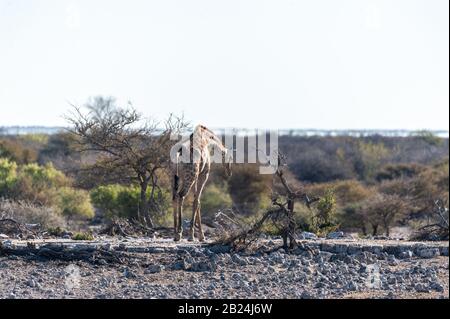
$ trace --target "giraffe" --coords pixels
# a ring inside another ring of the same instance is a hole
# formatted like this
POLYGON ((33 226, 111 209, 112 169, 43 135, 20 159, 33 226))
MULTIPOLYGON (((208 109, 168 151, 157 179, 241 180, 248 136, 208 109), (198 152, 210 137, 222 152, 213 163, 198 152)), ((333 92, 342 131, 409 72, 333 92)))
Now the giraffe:
POLYGON ((195 237, 195 227, 197 226, 199 234, 199 241, 204 241, 205 237, 202 229, 201 214, 201 198, 202 192, 208 179, 211 165, 211 159, 210 148, 215 147, 221 152, 222 160, 227 176, 231 176, 231 170, 232 154, 223 144, 221 140, 210 130, 202 125, 198 125, 189 137, 179 142, 171 149, 175 151, 175 161, 173 169, 173 205, 174 227, 174 241, 180 241, 182 237, 182 221, 183 205, 185 198, 193 187, 194 194, 193 211, 190 227, 188 240, 193 241, 195 237))

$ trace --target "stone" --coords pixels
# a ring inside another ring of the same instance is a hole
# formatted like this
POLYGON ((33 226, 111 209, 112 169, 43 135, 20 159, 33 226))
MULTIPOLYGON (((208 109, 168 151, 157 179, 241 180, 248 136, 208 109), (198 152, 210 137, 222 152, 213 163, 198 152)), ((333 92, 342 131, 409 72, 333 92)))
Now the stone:
POLYGON ((28 286, 32 288, 35 288, 37 285, 36 281, 32 278, 30 278, 27 283, 28 286))
POLYGON ((354 255, 359 253, 362 252, 362 248, 361 246, 349 245, 347 251, 348 254, 350 254, 354 255))
POLYGON ((165 267, 162 265, 150 265, 145 271, 146 274, 151 274, 158 273, 164 270, 165 267))
POLYGON ((129 279, 136 278, 137 278, 137 276, 131 269, 127 268, 126 267, 123 271, 123 275, 124 277, 129 279))
POLYGON ((347 290, 352 291, 357 291, 358 289, 359 288, 357 283, 353 281, 350 281, 347 286, 347 288, 346 286, 347 290))
POLYGON ((12 241, 10 240, 5 240, 0 242, 0 247, 9 249, 13 248, 12 241))
POLYGON ((442 292, 444 291, 444 287, 440 284, 436 282, 434 282, 430 285, 430 289, 438 292, 442 292))
POLYGON ((334 249, 336 254, 347 254, 348 249, 348 245, 342 244, 339 244, 335 245, 334 249))
POLYGON ((371 245, 369 246, 363 247, 363 251, 367 251, 376 255, 378 255, 382 253, 384 248, 382 245, 371 245))
POLYGON ((229 245, 214 245, 207 248, 214 253, 218 254, 222 254, 229 253, 231 250, 231 246, 229 245))
POLYGON ((147 252, 152 253, 163 253, 165 252, 164 248, 156 247, 151 247, 147 249, 147 252))
POLYGON ((416 284, 414 287, 414 289, 418 292, 422 292, 427 293, 429 292, 429 288, 426 285, 422 284, 416 284))
POLYGON ((436 257, 440 255, 440 250, 437 248, 422 248, 417 251, 417 255, 422 258, 427 258, 427 259, 436 257))
POLYGON ((232 261, 237 264, 241 266, 245 266, 248 265, 248 261, 244 258, 237 254, 233 254, 232 257, 232 261))
POLYGON ((326 237, 328 239, 341 239, 345 237, 344 233, 341 231, 336 231, 338 232, 333 232, 329 233, 326 237))
POLYGON ((299 234, 298 238, 301 240, 303 239, 310 240, 314 240, 318 239, 317 235, 313 233, 304 231, 303 232, 299 234))
POLYGON ((193 262, 192 264, 188 264, 185 270, 195 272, 205 272, 214 271, 215 269, 215 265, 209 261, 201 262, 193 262))
POLYGON ((407 250, 402 252, 398 255, 398 258, 403 259, 408 259, 412 258, 414 254, 413 253, 411 250, 407 250))

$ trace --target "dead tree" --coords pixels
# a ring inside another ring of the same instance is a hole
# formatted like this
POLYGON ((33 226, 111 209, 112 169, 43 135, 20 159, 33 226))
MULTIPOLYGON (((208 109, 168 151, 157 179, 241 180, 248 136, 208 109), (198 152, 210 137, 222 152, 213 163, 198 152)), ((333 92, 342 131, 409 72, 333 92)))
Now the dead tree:
POLYGON ((283 247, 288 248, 286 247, 293 248, 297 246, 295 238, 296 224, 294 216, 295 212, 294 208, 296 200, 303 200, 309 209, 311 204, 319 200, 319 198, 315 197, 310 199, 307 194, 302 190, 294 190, 289 184, 285 177, 283 168, 284 164, 282 161, 282 155, 278 154, 278 165, 277 169, 275 173, 281 182, 283 186, 285 191, 285 195, 287 202, 283 204, 278 202, 277 199, 273 200, 273 203, 279 207, 281 211, 283 211, 286 216, 287 224, 282 231, 283 247))
POLYGON ((432 218, 433 221, 424 226, 419 229, 417 234, 415 235, 415 239, 426 240, 449 240, 449 211, 444 200, 440 199, 436 199, 434 203, 432 218))
MULTIPOLYGON (((284 193, 282 196, 274 196, 272 199, 273 208, 269 210, 255 223, 248 229, 243 229, 240 231, 236 232, 224 240, 221 241, 222 244, 229 244, 234 245, 243 244, 247 246, 257 239, 264 224, 270 221, 280 230, 283 241, 283 247, 291 249, 297 247, 297 243, 295 239, 296 226, 295 217, 295 201, 298 200, 304 201, 308 208, 310 208, 311 204, 319 200, 317 197, 311 198, 301 189, 294 190, 287 180, 283 168, 284 165, 282 155, 278 154, 278 166, 275 175, 280 181, 283 187, 284 193), (283 203, 281 197, 287 198, 283 203)), ((232 220, 234 224, 236 223, 232 220)))

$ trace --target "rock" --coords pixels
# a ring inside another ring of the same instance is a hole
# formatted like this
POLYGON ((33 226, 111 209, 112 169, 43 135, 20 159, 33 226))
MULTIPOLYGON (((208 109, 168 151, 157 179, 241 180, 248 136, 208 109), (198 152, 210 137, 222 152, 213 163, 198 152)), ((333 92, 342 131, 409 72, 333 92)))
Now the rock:
POLYGON ((430 285, 430 289, 438 292, 442 292, 444 291, 444 287, 440 284, 436 282, 434 282, 430 285))
POLYGON ((163 253, 165 252, 164 248, 156 247, 151 247, 146 250, 150 253, 163 253))
POLYGON ((185 270, 195 272, 201 272, 214 271, 215 269, 215 265, 209 261, 205 261, 207 262, 194 262, 190 264, 185 264, 185 270))
POLYGON ((269 254, 268 258, 271 265, 279 264, 283 264, 285 260, 285 259, 284 255, 279 252, 274 252, 270 254, 269 254))
POLYGON ((347 253, 353 255, 357 254, 361 252, 362 252, 362 247, 353 245, 349 245, 348 250, 347 248, 347 253))
POLYGON ((9 249, 13 248, 12 241, 10 240, 5 240, 0 242, 0 247, 3 248, 9 249))
POLYGON ((388 260, 389 265, 393 266, 398 265, 399 262, 398 261, 395 257, 395 255, 388 255, 387 262, 388 260))
POLYGON ((363 251, 367 251, 376 255, 380 255, 383 251, 384 247, 381 245, 370 245, 372 246, 363 247, 363 251))
POLYGON ((315 297, 312 294, 306 291, 303 291, 301 295, 300 294, 300 299, 312 299, 315 297))
POLYGON ((231 246, 229 245, 214 245, 209 247, 208 247, 210 251, 214 253, 219 254, 229 253, 231 250, 231 246))
POLYGON ((407 250, 402 252, 397 256, 401 259, 408 259, 412 258, 414 254, 413 253, 411 250, 407 250))
POLYGON ((165 267, 163 265, 159 265, 160 264, 156 265, 150 265, 145 271, 146 274, 151 274, 158 273, 164 270, 165 267))
POLYGON ((133 278, 137 278, 137 276, 131 269, 127 268, 126 267, 123 271, 123 275, 124 277, 129 279, 133 278))
POLYGON ((305 232, 300 233, 298 237, 301 241, 303 239, 310 240, 314 240, 318 239, 317 235, 313 233, 304 231, 305 232))
POLYGON ((347 286, 347 288, 346 286, 347 290, 352 291, 357 291, 358 289, 359 288, 357 283, 353 281, 350 281, 347 286))
POLYGON ((417 251, 417 255, 422 258, 432 258, 436 257, 440 255, 440 250, 437 248, 422 248, 417 251))
POLYGON ((329 252, 324 251, 320 251, 319 256, 321 256, 323 260, 328 262, 328 260, 329 262, 333 254, 329 252))
POLYGON ((376 240, 389 240, 390 238, 386 236, 382 235, 377 235, 379 236, 374 236, 373 239, 376 240))
POLYGON ((397 278, 394 276, 389 276, 387 280, 388 284, 389 284, 393 285, 397 283, 397 278))
POLYGON ((232 257, 232 261, 237 264, 241 266, 243 266, 248 265, 248 261, 244 258, 237 254, 233 254, 232 257))
POLYGON ((344 233, 341 231, 336 231, 338 232, 333 232, 329 233, 326 237, 328 239, 340 239, 345 237, 344 233))
POLYGON ((429 288, 426 285, 422 284, 416 284, 414 287, 414 289, 418 292, 428 293, 429 292, 429 288))
POLYGON ((7 239, 10 237, 5 234, 0 234, 0 239, 7 239))
POLYGON ((35 288, 37 285, 36 281, 32 278, 30 278, 27 283, 28 286, 32 288, 35 288))

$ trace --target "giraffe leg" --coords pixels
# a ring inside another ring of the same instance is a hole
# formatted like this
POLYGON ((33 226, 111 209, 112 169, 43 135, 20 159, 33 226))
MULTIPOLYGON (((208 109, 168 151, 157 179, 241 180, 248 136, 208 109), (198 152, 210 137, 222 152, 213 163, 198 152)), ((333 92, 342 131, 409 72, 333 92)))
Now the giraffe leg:
POLYGON ((177 224, 177 228, 176 232, 175 237, 177 241, 181 240, 182 236, 183 229, 182 224, 182 216, 183 210, 184 196, 180 196, 178 199, 178 205, 177 224))
POLYGON ((190 231, 188 240, 190 241, 194 241, 195 239, 195 227, 197 219, 196 217, 197 213, 197 209, 198 205, 197 200, 197 182, 195 182, 194 185, 194 193, 193 210, 192 217, 190 225, 190 231))
POLYGON ((174 226, 174 241, 178 241, 182 238, 180 237, 178 237, 178 228, 179 230, 178 223, 178 211, 179 213, 178 204, 179 206, 178 194, 174 195, 173 204, 172 202, 173 208, 174 226))
POLYGON ((200 174, 199 178, 198 179, 198 184, 199 186, 196 192, 196 201, 195 199, 196 205, 196 223, 198 227, 199 231, 199 241, 204 241, 205 237, 202 229, 201 212, 201 195, 209 176, 209 165, 206 170, 200 174))

